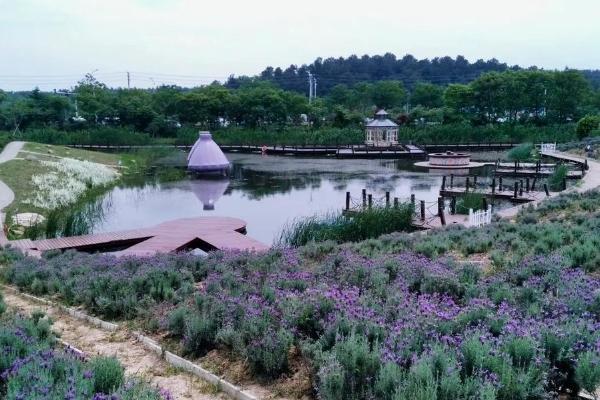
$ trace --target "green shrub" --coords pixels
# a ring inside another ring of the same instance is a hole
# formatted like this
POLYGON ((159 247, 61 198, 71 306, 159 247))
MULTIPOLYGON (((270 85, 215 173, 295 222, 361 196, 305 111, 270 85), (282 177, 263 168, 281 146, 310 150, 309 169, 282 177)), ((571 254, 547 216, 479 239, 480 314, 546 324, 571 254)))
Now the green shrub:
POLYGON ((520 162, 527 161, 533 158, 535 147, 532 143, 525 143, 511 149, 508 153, 507 156, 509 160, 514 161, 520 162))
POLYGON ((7 307, 2 294, 0 291, 0 318, 6 311, 7 307))
POLYGON ((338 400, 344 398, 346 377, 345 374, 345 370, 333 354, 329 356, 323 363, 319 369, 317 374, 318 380, 318 398, 322 400, 338 400))
POLYGON ((94 385, 94 391, 102 393, 109 394, 124 384, 124 369, 116 357, 98 357, 90 360, 90 368, 93 373, 94 385))
POLYGON ((396 363, 386 363, 381 368, 375 384, 375 394, 377 399, 388 400, 392 400, 401 383, 403 375, 402 369, 396 363))
POLYGON ((193 315, 186 320, 184 342, 184 350, 186 354, 190 354, 198 356, 204 354, 212 348, 214 347, 216 337, 217 327, 215 321, 211 318, 206 318, 201 316, 193 315))
POLYGON ((171 334, 175 336, 181 336, 185 333, 186 323, 186 318, 190 311, 187 307, 179 307, 171 312, 169 316, 168 323, 168 328, 171 334))
POLYGON ((576 132, 578 137, 581 139, 590 135, 594 131, 600 128, 600 115, 587 115, 581 119, 577 123, 576 132))
POLYGON ((293 338, 290 332, 284 329, 275 332, 271 331, 267 332, 260 338, 256 340, 247 347, 246 351, 250 365, 254 371, 262 375, 273 378, 288 370, 288 354, 293 342, 293 338))
POLYGON ((596 393, 600 385, 600 358, 595 352, 589 351, 581 355, 578 360, 575 372, 576 382, 585 390, 589 393, 596 393))

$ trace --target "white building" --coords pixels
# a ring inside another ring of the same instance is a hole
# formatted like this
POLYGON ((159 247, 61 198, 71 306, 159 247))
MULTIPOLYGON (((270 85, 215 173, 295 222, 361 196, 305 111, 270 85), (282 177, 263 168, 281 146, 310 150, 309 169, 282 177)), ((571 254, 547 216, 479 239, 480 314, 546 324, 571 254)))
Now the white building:
POLYGON ((385 110, 381 110, 376 113, 374 118, 367 123, 365 131, 366 137, 365 144, 382 147, 386 147, 396 145, 398 142, 398 125, 389 119, 389 115, 385 110))

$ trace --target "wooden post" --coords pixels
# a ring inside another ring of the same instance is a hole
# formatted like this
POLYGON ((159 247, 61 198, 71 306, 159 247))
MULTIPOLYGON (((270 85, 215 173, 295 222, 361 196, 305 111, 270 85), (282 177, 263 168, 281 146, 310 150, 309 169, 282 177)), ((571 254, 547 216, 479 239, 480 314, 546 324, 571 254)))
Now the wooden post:
POLYGON ((542 185, 544 186, 544 189, 547 196, 549 197, 550 195, 547 184, 542 185))
POLYGON ((522 179, 520 180, 519 181, 519 191, 521 197, 523 194, 524 183, 522 179))
POLYGON ((477 176, 476 174, 473 178, 473 188, 476 189, 477 185, 477 176))
MULTIPOLYGON (((452 173, 450 176, 450 188, 453 188, 453 184, 454 176, 452 173)), ((587 160, 586 161, 587 163, 587 160)))
POLYGON ((386 191, 385 195, 386 203, 386 207, 389 207, 390 205, 390 192, 388 191, 386 191))
POLYGON ((514 174, 516 177, 517 173, 518 164, 516 160, 514 163, 514 174))
POLYGON ((503 178, 501 177, 499 177, 499 191, 502 192, 503 190, 503 178))
POLYGON ((482 202, 483 210, 487 210, 488 208, 488 204, 487 199, 484 195, 482 198, 482 202))
POLYGON ((465 193, 468 193, 470 184, 470 179, 468 176, 466 179, 466 186, 465 193))
POLYGON ((425 219, 425 202, 426 201, 422 200, 420 202, 420 211, 421 221, 424 221, 425 219))
POLYGON ((414 192, 412 195, 411 193, 410 200, 412 205, 413 211, 415 207, 415 201, 416 201, 414 192))
POLYGON ((442 180, 441 191, 445 191, 446 181, 446 176, 444 175, 442 180))
POLYGON ((452 215, 455 215, 456 213, 456 196, 452 196, 450 204, 450 210, 452 215))
POLYGON ((362 191, 362 201, 363 209, 366 208, 367 202, 367 198, 366 189, 363 188, 362 191))
POLYGON ((350 208, 350 193, 348 190, 346 193, 346 199, 345 208, 347 212, 350 208))
POLYGON ((529 177, 526 177, 526 192, 529 192, 530 190, 530 181, 529 177))
MULTIPOLYGON (((399 206, 399 201, 398 197, 394 197, 394 208, 398 208, 399 206)), ((412 202, 413 208, 414 211, 414 202, 412 202)))
POLYGON ((372 194, 368 194, 368 208, 371 209, 372 207, 372 194))
POLYGON ((439 197, 438 200, 438 216, 439 216, 441 221, 441 225, 444 226, 446 225, 446 222, 444 214, 444 201, 443 197, 439 197))
POLYGON ((514 197, 516 200, 518 193, 518 182, 515 182, 514 185, 514 197))
POLYGON ((585 158, 584 164, 584 168, 585 170, 589 170, 588 160, 586 159, 585 158))
POLYGON ((537 177, 534 177, 531 187, 531 191, 535 191, 535 187, 537 179, 537 177))
POLYGON ((491 189, 492 194, 495 194, 496 185, 496 181, 495 176, 492 180, 491 189))
POLYGON ((562 188, 563 191, 567 189, 567 180, 568 179, 564 178, 563 177, 562 188))

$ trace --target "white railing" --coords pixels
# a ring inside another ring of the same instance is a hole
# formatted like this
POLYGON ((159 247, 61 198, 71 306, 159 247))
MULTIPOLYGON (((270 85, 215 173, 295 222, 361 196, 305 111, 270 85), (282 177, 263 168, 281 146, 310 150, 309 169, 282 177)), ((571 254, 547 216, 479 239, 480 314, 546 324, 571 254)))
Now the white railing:
POLYGON ((488 205, 488 209, 486 211, 480 210, 474 212, 473 209, 469 209, 469 214, 468 227, 480 227, 491 223, 492 219, 492 207, 488 205))
POLYGON ((540 147, 541 147, 541 152, 552 153, 556 151, 556 143, 542 143, 540 147))

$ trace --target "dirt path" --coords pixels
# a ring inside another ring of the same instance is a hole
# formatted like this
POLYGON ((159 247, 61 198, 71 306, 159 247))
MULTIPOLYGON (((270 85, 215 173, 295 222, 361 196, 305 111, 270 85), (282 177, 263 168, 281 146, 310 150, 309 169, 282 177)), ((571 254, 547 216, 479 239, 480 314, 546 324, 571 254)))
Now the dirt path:
POLYGON ((141 376, 149 380, 152 384, 168 390, 175 399, 205 400, 228 399, 224 394, 216 393, 214 388, 196 377, 173 368, 155 354, 149 351, 124 331, 109 332, 92 326, 70 316, 50 306, 43 305, 20 296, 8 290, 3 290, 4 299, 7 305, 15 311, 25 314, 29 314, 35 310, 42 310, 54 320, 53 331, 64 341, 90 355, 101 355, 116 356, 125 368, 127 374, 141 376))
MULTIPOLYGON (((0 245, 7 244, 7 239, 4 233, 4 224, 5 216, 2 210, 13 202, 14 198, 14 193, 4 182, 0 181, 0 245)), ((7 144, 0 154, 0 164, 1 164, 14 159, 23 147, 25 142, 16 141, 7 144)))

